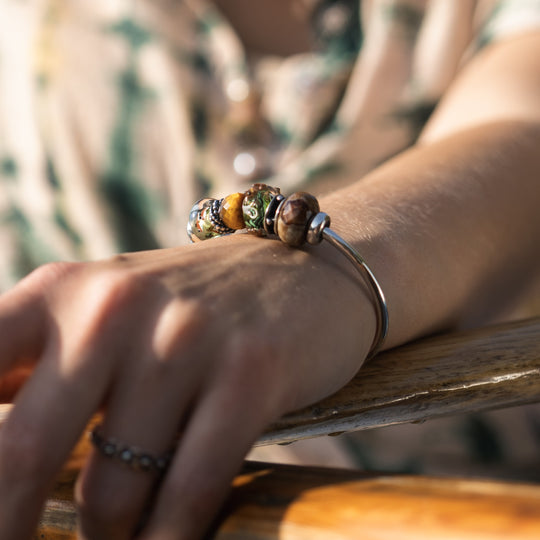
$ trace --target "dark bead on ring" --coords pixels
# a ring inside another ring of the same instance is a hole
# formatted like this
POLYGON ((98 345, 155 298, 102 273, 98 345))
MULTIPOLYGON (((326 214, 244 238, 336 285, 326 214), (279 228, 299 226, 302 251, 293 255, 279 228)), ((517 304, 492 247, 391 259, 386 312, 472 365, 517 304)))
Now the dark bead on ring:
POLYGON ((104 457, 113 459, 133 470, 138 471, 156 473, 162 475, 168 468, 172 458, 172 453, 157 457, 137 447, 124 444, 113 438, 108 438, 103 435, 101 425, 97 425, 90 433, 90 441, 94 446, 104 457))

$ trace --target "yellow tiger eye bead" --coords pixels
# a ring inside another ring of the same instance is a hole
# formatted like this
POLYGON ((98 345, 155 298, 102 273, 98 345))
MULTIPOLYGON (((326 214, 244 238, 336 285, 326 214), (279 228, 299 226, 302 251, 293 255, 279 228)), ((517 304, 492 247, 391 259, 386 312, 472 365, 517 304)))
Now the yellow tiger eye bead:
POLYGON ((224 198, 221 204, 219 215, 224 224, 231 229, 239 230, 245 228, 243 216, 242 204, 244 197, 244 193, 235 193, 224 198))

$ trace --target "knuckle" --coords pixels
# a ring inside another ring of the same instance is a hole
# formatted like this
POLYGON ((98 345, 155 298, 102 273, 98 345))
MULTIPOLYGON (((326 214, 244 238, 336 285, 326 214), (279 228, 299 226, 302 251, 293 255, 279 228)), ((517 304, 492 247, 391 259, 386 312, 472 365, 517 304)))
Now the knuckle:
POLYGON ((71 262, 51 262, 43 265, 32 271, 23 282, 27 285, 37 287, 42 289, 62 280, 71 274, 72 274, 81 266, 77 263, 71 262))
POLYGON ((107 260, 114 266, 123 266, 129 264, 131 259, 129 255, 125 253, 118 253, 113 255, 107 260))
MULTIPOLYGON (((68 343, 70 355, 86 359, 97 348, 105 345, 109 346, 120 343, 118 337, 141 327, 143 318, 149 313, 156 296, 150 291, 151 287, 146 278, 136 275, 133 271, 114 270, 93 267, 89 264, 71 285, 62 289, 53 297, 52 308, 59 323, 61 332, 69 332, 68 343)), ((101 355, 104 362, 108 362, 110 355, 101 355)))
POLYGON ((179 299, 175 299, 166 305, 160 314, 156 322, 152 346, 156 357, 161 360, 160 364, 167 364, 173 359, 182 355, 202 339, 208 329, 208 320, 205 308, 198 303, 186 301, 179 299))
POLYGON ((132 272, 128 270, 120 269, 108 269, 106 270, 101 270, 99 274, 93 279, 91 287, 96 298, 105 303, 109 303, 113 305, 118 302, 121 302, 136 295, 142 285, 143 279, 132 272))
POLYGON ((98 275, 94 276, 88 286, 86 292, 88 311, 99 321, 103 321, 120 312, 140 306, 150 298, 150 293, 156 289, 156 282, 145 276, 126 269, 101 270, 98 275))

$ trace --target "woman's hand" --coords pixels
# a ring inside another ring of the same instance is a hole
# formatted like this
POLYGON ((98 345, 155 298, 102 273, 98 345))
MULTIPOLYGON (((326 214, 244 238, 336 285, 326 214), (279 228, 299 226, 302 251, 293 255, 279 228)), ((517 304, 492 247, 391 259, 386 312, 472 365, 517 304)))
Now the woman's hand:
MULTIPOLYGON (((179 539, 199 537, 210 523, 247 451, 267 424, 289 410, 308 404, 338 389, 357 371, 374 335, 374 310, 353 272, 349 279, 346 261, 341 267, 334 252, 321 245, 313 252, 289 249, 279 242, 240 235, 181 248, 130 254, 101 262, 48 265, 36 271, 0 299, 0 369, 6 383, 6 396, 22 383, 12 412, 0 435, 0 537, 4 540, 29 538, 34 531, 41 507, 57 472, 95 411, 104 408, 103 434, 160 456, 175 447, 173 460, 164 478, 140 539, 179 539), (27 380, 14 374, 29 372, 33 373, 27 380)), ((149 496, 156 479, 153 474, 132 470, 94 451, 78 482, 76 496, 80 510, 80 533, 83 539, 131 539, 149 505, 149 496)))

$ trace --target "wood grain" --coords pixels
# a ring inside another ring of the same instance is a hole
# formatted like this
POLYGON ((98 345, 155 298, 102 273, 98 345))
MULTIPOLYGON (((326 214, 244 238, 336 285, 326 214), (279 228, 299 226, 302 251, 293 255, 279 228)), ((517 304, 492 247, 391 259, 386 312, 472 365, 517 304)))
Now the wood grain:
POLYGON ((243 538, 294 540, 360 539, 364 540, 481 539, 540 539, 540 487, 489 482, 408 476, 370 475, 325 469, 255 464, 249 466, 245 474, 238 477, 216 537, 220 540, 229 540, 243 538))
POLYGON ((284 443, 299 439, 410 422, 419 422, 439 416, 540 402, 540 318, 528 320, 471 331, 438 336, 423 340, 382 353, 365 365, 351 382, 336 394, 314 405, 287 415, 273 425, 261 438, 258 444, 284 443))

